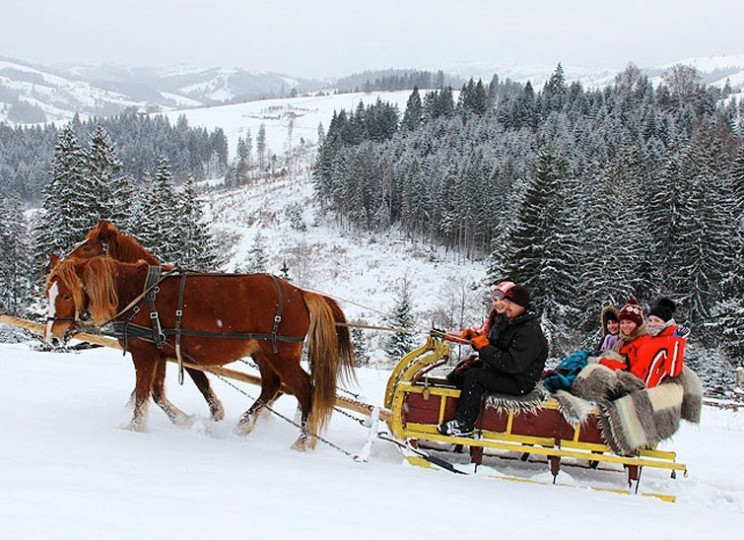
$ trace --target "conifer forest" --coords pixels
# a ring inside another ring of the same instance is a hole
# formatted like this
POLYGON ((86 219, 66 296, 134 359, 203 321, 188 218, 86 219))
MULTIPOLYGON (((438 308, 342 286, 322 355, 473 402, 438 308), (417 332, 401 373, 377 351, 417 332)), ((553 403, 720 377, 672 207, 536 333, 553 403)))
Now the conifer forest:
POLYGON ((677 301, 676 321, 695 329, 688 361, 711 379, 730 378, 732 365, 741 365, 744 348, 744 109, 734 100, 727 100, 727 90, 703 86, 694 68, 679 65, 669 70, 656 88, 633 64, 617 76, 613 86, 586 91, 579 83, 567 84, 560 64, 542 89, 506 80, 469 81, 455 99, 450 87, 421 92, 415 89, 402 113, 382 102, 335 114, 318 153, 314 176, 318 203, 334 213, 341 227, 378 231, 394 226, 469 257, 489 259, 488 284, 506 279, 525 284, 531 291, 556 357, 594 344, 588 341, 603 305, 623 306, 631 296, 647 305, 663 294, 677 301))

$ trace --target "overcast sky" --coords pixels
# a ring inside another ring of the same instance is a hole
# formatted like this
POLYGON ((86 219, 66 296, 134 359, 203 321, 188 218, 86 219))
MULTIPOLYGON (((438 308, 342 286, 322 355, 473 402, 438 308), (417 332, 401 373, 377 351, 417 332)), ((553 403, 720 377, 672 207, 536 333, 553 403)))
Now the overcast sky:
POLYGON ((271 71, 306 77, 328 77, 381 68, 435 68, 475 62, 554 65, 561 61, 565 67, 622 69, 630 61, 641 67, 670 63, 700 56, 744 53, 744 0, 380 0, 263 0, 4 0, 0 6, 0 56, 48 65, 64 63, 114 63, 132 66, 158 66, 184 63, 207 67, 240 67, 253 72, 271 71))

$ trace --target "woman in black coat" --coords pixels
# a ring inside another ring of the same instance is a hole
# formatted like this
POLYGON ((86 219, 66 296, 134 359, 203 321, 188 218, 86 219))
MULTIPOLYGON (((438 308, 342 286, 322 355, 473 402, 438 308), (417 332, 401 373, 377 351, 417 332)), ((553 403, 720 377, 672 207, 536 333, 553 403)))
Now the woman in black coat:
POLYGON ((522 395, 529 393, 540 379, 548 354, 547 342, 535 314, 530 308, 529 292, 524 287, 517 285, 505 293, 507 324, 494 341, 484 335, 470 342, 477 351, 484 367, 467 370, 464 376, 461 394, 454 419, 439 426, 438 432, 445 435, 464 436, 472 434, 479 411, 482 396, 487 393, 522 395))

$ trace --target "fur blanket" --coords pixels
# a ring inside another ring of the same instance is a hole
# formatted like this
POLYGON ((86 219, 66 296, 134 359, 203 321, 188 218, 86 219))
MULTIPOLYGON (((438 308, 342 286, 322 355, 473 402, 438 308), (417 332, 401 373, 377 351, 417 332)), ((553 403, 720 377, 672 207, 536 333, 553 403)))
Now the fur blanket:
POLYGON ((659 442, 670 437, 678 430, 680 419, 699 424, 702 405, 702 384, 696 374, 686 366, 679 377, 666 379, 663 383, 647 390, 641 380, 627 372, 611 370, 599 364, 590 364, 578 374, 571 388, 571 394, 561 391, 556 394, 560 409, 566 419, 574 425, 581 423, 592 408, 586 401, 596 403, 600 410, 600 423, 605 441, 618 454, 631 454, 644 447, 652 447, 659 442))

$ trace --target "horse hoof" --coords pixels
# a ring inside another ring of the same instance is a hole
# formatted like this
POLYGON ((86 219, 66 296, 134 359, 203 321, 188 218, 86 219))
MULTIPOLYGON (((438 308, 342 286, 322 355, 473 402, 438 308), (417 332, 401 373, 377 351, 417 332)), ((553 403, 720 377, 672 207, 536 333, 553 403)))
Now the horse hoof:
POLYGON ((225 409, 221 405, 215 406, 210 408, 211 416, 212 421, 217 422, 223 420, 225 417, 225 409))
POLYGON ((147 431, 147 424, 145 421, 137 420, 133 420, 128 423, 123 429, 134 432, 138 432, 142 433, 147 431))
POLYGON ((174 419, 174 424, 180 427, 185 428, 190 428, 194 423, 195 419, 195 415, 185 415, 178 418, 174 419))
POLYGON ((253 414, 247 418, 241 420, 236 427, 236 433, 241 436, 245 436, 251 433, 255 426, 256 422, 256 418, 253 414))
POLYGON ((290 449, 294 450, 304 452, 315 448, 317 440, 316 438, 308 435, 302 434, 298 438, 293 444, 290 449))

